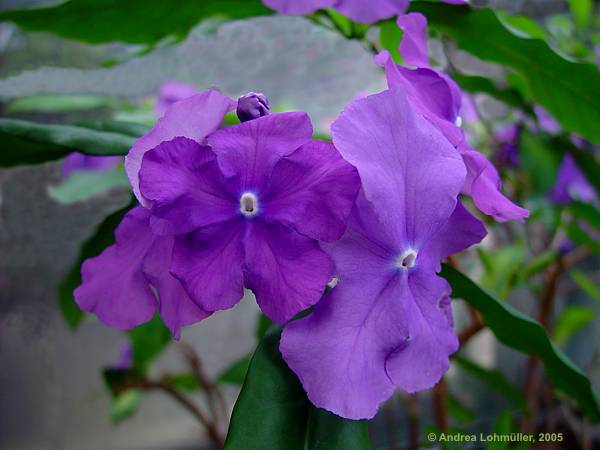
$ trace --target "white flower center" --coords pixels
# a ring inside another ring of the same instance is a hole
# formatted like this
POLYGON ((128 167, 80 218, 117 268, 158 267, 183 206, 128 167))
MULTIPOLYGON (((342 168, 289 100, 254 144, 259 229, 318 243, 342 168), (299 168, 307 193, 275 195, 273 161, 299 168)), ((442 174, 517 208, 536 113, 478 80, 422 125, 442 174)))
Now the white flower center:
POLYGON ((398 257, 396 261, 396 265, 398 268, 406 270, 411 268, 415 265, 418 254, 415 250, 409 249, 404 252, 398 257))
POLYGON ((255 194, 249 192, 245 192, 240 198, 240 211, 244 216, 249 217, 256 215, 258 211, 258 200, 255 194))

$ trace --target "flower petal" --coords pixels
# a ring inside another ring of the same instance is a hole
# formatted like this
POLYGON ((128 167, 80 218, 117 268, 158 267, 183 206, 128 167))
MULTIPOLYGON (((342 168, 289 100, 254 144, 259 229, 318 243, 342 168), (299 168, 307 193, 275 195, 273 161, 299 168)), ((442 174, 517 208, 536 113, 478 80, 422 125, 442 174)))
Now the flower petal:
POLYGON ((218 166, 215 155, 211 149, 185 137, 177 137, 172 140, 164 142, 145 154, 139 175, 141 193, 151 204, 152 213, 161 220, 152 220, 153 230, 159 234, 181 234, 190 232, 199 227, 224 222, 232 218, 238 213, 239 207, 238 200, 226 191, 226 184, 218 166))
POLYGON ((135 142, 125 159, 125 169, 135 195, 142 205, 149 206, 149 202, 141 195, 139 188, 139 173, 144 153, 157 146, 162 142, 170 140, 178 136, 184 136, 202 143, 208 134, 217 129, 227 112, 235 107, 236 103, 232 100, 215 90, 208 90, 199 94, 180 101, 168 108, 165 114, 150 131, 135 142))
POLYGON ((336 10, 356 22, 363 23, 372 23, 404 13, 408 6, 410 0, 372 0, 368 1, 362 0, 340 0, 335 7, 336 10))
POLYGON ((427 43, 427 20, 421 13, 410 13, 408 14, 400 15, 397 20, 397 25, 404 32, 399 46, 399 50, 403 60, 408 64, 419 67, 429 67, 427 43))
POLYGON ((529 211, 516 205, 503 195, 500 190, 501 184, 500 178, 496 169, 481 153, 471 149, 467 145, 467 150, 462 152, 463 159, 467 168, 467 178, 465 182, 464 191, 467 195, 471 195, 475 204, 479 210, 492 217, 499 222, 505 222, 511 220, 524 221, 529 215, 529 211))
POLYGON ((268 184, 268 180, 275 165, 281 157, 288 155, 312 139, 312 127, 308 114, 298 112, 272 114, 236 125, 224 128, 209 136, 208 141, 216 155, 223 174, 227 177, 233 177, 239 189, 238 195, 251 191, 260 195, 266 191, 268 184))
POLYGON ((446 281, 436 275, 418 269, 402 281, 399 296, 404 311, 403 319, 408 324, 409 332, 409 337, 405 346, 398 349, 390 355, 386 363, 386 370, 394 384, 406 392, 412 393, 433 387, 447 370, 449 366, 449 356, 458 349, 458 340, 452 328, 452 323, 448 316, 447 300, 449 287, 446 281))
POLYGON ((215 311, 231 308, 240 301, 243 296, 243 280, 242 267, 244 256, 242 241, 244 222, 240 219, 235 219, 224 223, 200 228, 192 233, 176 237, 173 252, 171 268, 172 274, 180 280, 185 290, 193 301, 201 308, 206 311, 215 311))
POLYGON ((122 160, 122 156, 93 156, 75 152, 70 154, 63 160, 62 171, 62 177, 67 178, 72 172, 83 171, 102 171, 114 168, 118 166, 122 160))
POLYGON ((179 281, 169 272, 174 242, 174 238, 170 236, 157 237, 154 243, 147 253, 144 263, 143 270, 149 282, 155 287, 160 301, 159 312, 162 320, 172 333, 175 339, 179 339, 181 335, 181 327, 199 322, 209 316, 211 312, 204 311, 190 299, 179 281))
POLYGON ((339 241, 326 245, 336 263, 336 267, 340 280, 337 286, 317 304, 314 312, 305 318, 289 323, 283 330, 280 349, 286 362, 298 376, 312 403, 348 419, 370 419, 375 415, 380 404, 390 397, 395 388, 385 371, 385 362, 389 354, 405 344, 408 332, 401 305, 402 299, 399 295, 400 284, 386 250, 377 242, 370 240, 373 214, 366 214, 367 223, 363 227, 355 209, 349 229, 339 241))
POLYGON ((245 251, 245 285, 254 292, 261 310, 272 320, 279 323, 285 322, 295 315, 318 302, 322 295, 326 285, 333 275, 333 266, 331 260, 320 248, 317 242, 281 225, 258 221, 250 224, 244 241, 245 251))
POLYGON ((350 213, 360 186, 360 179, 355 168, 345 161, 332 144, 327 142, 314 141, 303 146, 291 155, 281 159, 274 168, 269 191, 265 199, 265 219, 271 221, 294 227, 298 232, 315 239, 329 241, 338 239, 344 232, 347 219, 350 213))
POLYGON ((351 102, 332 126, 333 141, 343 157, 358 169, 366 198, 372 203, 386 229, 394 231, 393 242, 416 249, 428 241, 446 221, 455 208, 456 200, 464 181, 466 171, 459 154, 441 133, 414 111, 401 90, 394 89, 351 102))
POLYGON ((151 319, 157 308, 156 299, 142 270, 143 261, 154 240, 154 235, 148 225, 149 212, 145 208, 139 207, 127 212, 115 233, 116 243, 105 249, 99 256, 86 260, 82 267, 82 283, 74 292, 75 300, 81 309, 94 314, 106 325, 122 329, 132 328, 151 319))
POLYGON ((302 15, 309 14, 319 9, 333 7, 338 0, 263 0, 263 3, 268 7, 276 11, 281 14, 292 15, 302 15))
POLYGON ((157 118, 163 117, 166 111, 172 104, 197 94, 199 93, 194 86, 188 83, 181 82, 174 80, 167 80, 162 85, 160 89, 158 98, 155 107, 155 113, 157 118))

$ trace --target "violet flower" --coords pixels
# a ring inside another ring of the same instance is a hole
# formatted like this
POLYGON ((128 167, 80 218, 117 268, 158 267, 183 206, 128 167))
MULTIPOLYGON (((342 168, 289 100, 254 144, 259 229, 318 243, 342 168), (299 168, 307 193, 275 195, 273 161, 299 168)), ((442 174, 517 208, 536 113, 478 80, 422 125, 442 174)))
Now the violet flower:
POLYGON ((261 93, 251 92, 240 97, 237 104, 236 113, 240 121, 243 122, 261 117, 270 114, 270 106, 267 97, 261 93))
POLYGON ((558 171, 555 184, 549 195, 551 201, 559 205, 565 205, 575 201, 580 201, 586 203, 593 202, 596 198, 596 193, 594 188, 588 181, 583 173, 576 164, 574 159, 570 154, 566 154, 562 161, 558 171))
POLYGON ((231 308, 242 299, 244 286, 252 290, 262 310, 271 320, 282 323, 318 301, 326 284, 333 274, 331 259, 320 249, 318 241, 337 240, 342 234, 360 184, 356 170, 343 160, 331 143, 312 141, 312 126, 306 113, 277 113, 221 129, 207 136, 207 146, 185 136, 161 143, 145 155, 140 174, 141 194, 150 202, 151 224, 157 234, 176 235, 171 271, 181 282, 187 293, 204 310, 213 311, 231 308))
POLYGON ((72 173, 80 171, 86 172, 89 171, 104 171, 112 169, 118 166, 122 160, 122 157, 118 156, 93 156, 75 152, 70 154, 64 158, 62 165, 62 174, 63 178, 68 178, 72 173))
MULTIPOLYGON (((471 196, 478 209, 500 222, 511 220, 523 220, 530 214, 527 210, 514 204, 501 193, 501 181, 497 171, 486 157, 471 147, 467 143, 464 131, 457 124, 461 101, 461 91, 454 81, 446 75, 428 67, 420 67, 413 70, 395 64, 388 51, 382 51, 375 57, 375 62, 384 68, 389 87, 403 89, 408 99, 421 114, 444 134, 448 140, 462 155, 468 172, 462 192, 471 196)), ((409 27, 402 40, 410 39, 412 43, 409 47, 408 59, 413 61, 426 59, 422 54, 415 55, 415 49, 422 49, 427 47, 414 42, 426 39, 426 35, 422 32, 420 27, 409 27)), ((414 13, 406 16, 417 15, 423 17, 419 22, 426 20, 421 14, 414 13)), ((405 15, 398 23, 406 23, 405 15)), ((402 42, 399 49, 403 49, 402 42)))
POLYGON ((363 23, 372 23, 401 14, 407 9, 410 0, 371 0, 367 1, 363 0, 262 0, 265 5, 281 14, 294 15, 301 15, 310 14, 320 9, 328 8, 332 8, 356 22, 363 23))
POLYGON ((105 249, 99 256, 86 260, 82 267, 82 283, 74 292, 75 300, 81 309, 94 314, 106 325, 121 329, 129 329, 148 321, 158 312, 166 326, 170 329, 176 339, 180 337, 181 327, 200 321, 210 314, 191 301, 177 280, 169 272, 174 238, 170 236, 158 236, 153 233, 149 225, 150 215, 149 210, 138 206, 127 213, 115 232, 115 244, 105 249))
POLYGON ((197 94, 199 93, 194 86, 190 84, 173 80, 167 80, 161 86, 155 108, 155 112, 157 119, 162 117, 168 108, 173 104, 179 101, 197 94))
POLYGON ((288 365, 298 376, 311 401, 317 406, 349 419, 372 418, 380 405, 398 388, 410 393, 433 387, 449 367, 449 355, 458 349, 458 340, 452 328, 448 283, 437 275, 441 259, 480 241, 486 233, 482 225, 456 201, 467 174, 461 157, 438 130, 422 117, 401 89, 393 89, 349 103, 332 128, 334 144, 345 158, 358 169, 362 182, 362 188, 343 237, 337 242, 323 245, 335 261, 339 283, 317 306, 311 316, 289 323, 283 330, 280 349, 288 365))
POLYGON ((495 131, 494 135, 500 147, 497 153, 497 160, 500 164, 511 167, 519 167, 519 152, 518 145, 520 134, 520 127, 516 124, 509 124, 495 131))
POLYGON ((82 269, 82 285, 75 290, 76 301, 83 310, 95 313, 104 324, 119 328, 130 328, 149 320, 158 309, 162 319, 177 338, 182 326, 199 321, 214 311, 232 307, 242 298, 244 286, 253 291, 261 308, 273 320, 283 322, 318 301, 333 271, 331 258, 319 248, 319 240, 330 241, 341 237, 360 184, 356 170, 342 159, 331 143, 312 141, 312 126, 306 113, 284 113, 270 115, 215 131, 225 114, 235 103, 216 91, 207 91, 174 104, 152 130, 135 142, 126 162, 132 184, 139 198, 147 207, 138 207, 128 213, 116 231, 116 243, 97 257, 86 261, 82 269))

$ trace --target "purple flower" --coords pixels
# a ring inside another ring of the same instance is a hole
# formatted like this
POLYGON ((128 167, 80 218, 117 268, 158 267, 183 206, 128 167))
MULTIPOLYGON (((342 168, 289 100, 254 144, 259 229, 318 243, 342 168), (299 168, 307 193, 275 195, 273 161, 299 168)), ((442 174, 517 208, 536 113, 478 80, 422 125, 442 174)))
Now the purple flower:
POLYGON ((549 195, 550 199, 555 203, 561 205, 565 205, 570 203, 575 200, 588 203, 593 202, 596 198, 596 193, 594 188, 588 181, 585 176, 576 164, 573 158, 570 154, 566 154, 559 168, 555 184, 549 195))
POLYGON ((437 275, 441 259, 480 241, 486 233, 483 226, 456 201, 467 173, 459 154, 437 130, 418 113, 401 89, 393 89, 350 103, 332 127, 333 142, 345 158, 358 169, 363 184, 344 235, 339 241, 324 245, 334 260, 339 283, 317 306, 311 315, 289 324, 284 328, 280 348, 286 362, 298 376, 311 401, 316 405, 348 419, 373 418, 380 404, 391 396, 396 388, 411 392, 427 389, 436 384, 449 366, 449 355, 458 349, 458 341, 453 331, 449 301, 449 284, 437 275))
POLYGON ((197 94, 199 93, 194 86, 190 84, 181 82, 174 80, 168 80, 162 84, 156 104, 155 109, 156 118, 161 118, 169 107, 173 104, 179 101, 197 94))
POLYGON ((241 122, 243 122, 261 117, 269 114, 270 110, 269 111, 270 106, 267 98, 264 94, 251 92, 240 97, 238 100, 236 111, 238 117, 241 122))
POLYGON ((429 67, 427 43, 427 22, 424 16, 418 13, 410 13, 397 17, 397 26, 403 31, 403 37, 398 49, 403 59, 407 64, 418 67, 429 67))
POLYGON ((93 313, 106 325, 121 329, 129 329, 148 321, 158 311, 164 323, 178 340, 181 327, 200 321, 211 314, 191 301, 178 281, 169 272, 174 241, 173 236, 157 236, 150 228, 150 212, 142 207, 137 207, 127 213, 115 233, 115 244, 105 249, 99 256, 86 260, 82 267, 82 283, 74 292, 76 302, 82 310, 93 313))
POLYGON ((495 131, 495 135, 500 147, 497 154, 497 161, 501 164, 512 167, 518 167, 519 163, 519 154, 518 145, 520 134, 520 127, 516 124, 509 124, 495 131))
POLYGON ((82 171, 103 171, 112 169, 118 166, 123 159, 119 156, 93 156, 80 153, 71 153, 63 160, 62 171, 62 176, 65 178, 69 177, 73 172, 82 171))
POLYGON ((478 209, 500 222, 511 220, 523 220, 530 214, 527 210, 514 204, 500 192, 501 181, 496 169, 483 155, 469 146, 466 140, 464 131, 457 125, 461 102, 461 91, 454 81, 446 75, 430 68, 409 69, 395 64, 388 51, 382 51, 375 57, 375 62, 384 68, 389 88, 402 88, 410 102, 418 112, 439 129, 453 146, 462 154, 468 172, 462 192, 471 196, 478 209))
POLYGON ((356 22, 363 23, 372 23, 401 14, 407 9, 410 0, 369 0, 368 2, 364 0, 262 0, 265 5, 281 14, 294 15, 301 15, 310 14, 319 9, 332 8, 356 22))
MULTIPOLYGON (((206 146, 185 135, 163 142, 145 154, 140 173, 140 187, 142 195, 150 204, 152 230, 161 235, 176 235, 170 271, 179 279, 191 299, 204 310, 213 311, 231 308, 242 299, 244 287, 251 289, 264 313, 276 322, 284 322, 318 301, 332 274, 332 260, 320 249, 318 241, 331 241, 340 238, 361 182, 355 169, 345 162, 331 143, 312 141, 312 126, 306 113, 278 113, 221 129, 209 135, 206 146)), ((172 108, 164 118, 169 118, 172 108)))
POLYGON ((125 342, 127 343, 122 344, 120 351, 119 356, 113 365, 111 369, 123 370, 127 370, 133 368, 133 348, 130 342, 125 342))
POLYGON ((234 101, 215 90, 211 89, 172 104, 164 116, 160 118, 152 130, 137 140, 125 158, 125 169, 133 190, 134 194, 143 206, 149 206, 148 201, 141 196, 139 188, 139 172, 144 154, 158 145, 162 142, 170 140, 178 136, 185 136, 202 144, 206 136, 218 128, 227 112, 233 109, 237 105, 234 101))

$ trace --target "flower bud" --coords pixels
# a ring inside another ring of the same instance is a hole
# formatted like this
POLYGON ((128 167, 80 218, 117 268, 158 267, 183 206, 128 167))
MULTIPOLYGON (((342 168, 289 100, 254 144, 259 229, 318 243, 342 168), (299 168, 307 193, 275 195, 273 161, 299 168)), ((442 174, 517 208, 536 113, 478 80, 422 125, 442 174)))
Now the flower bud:
POLYGON ((258 118, 269 114, 269 102, 266 96, 261 93, 251 92, 240 97, 239 96, 236 113, 239 119, 242 122, 258 118))

